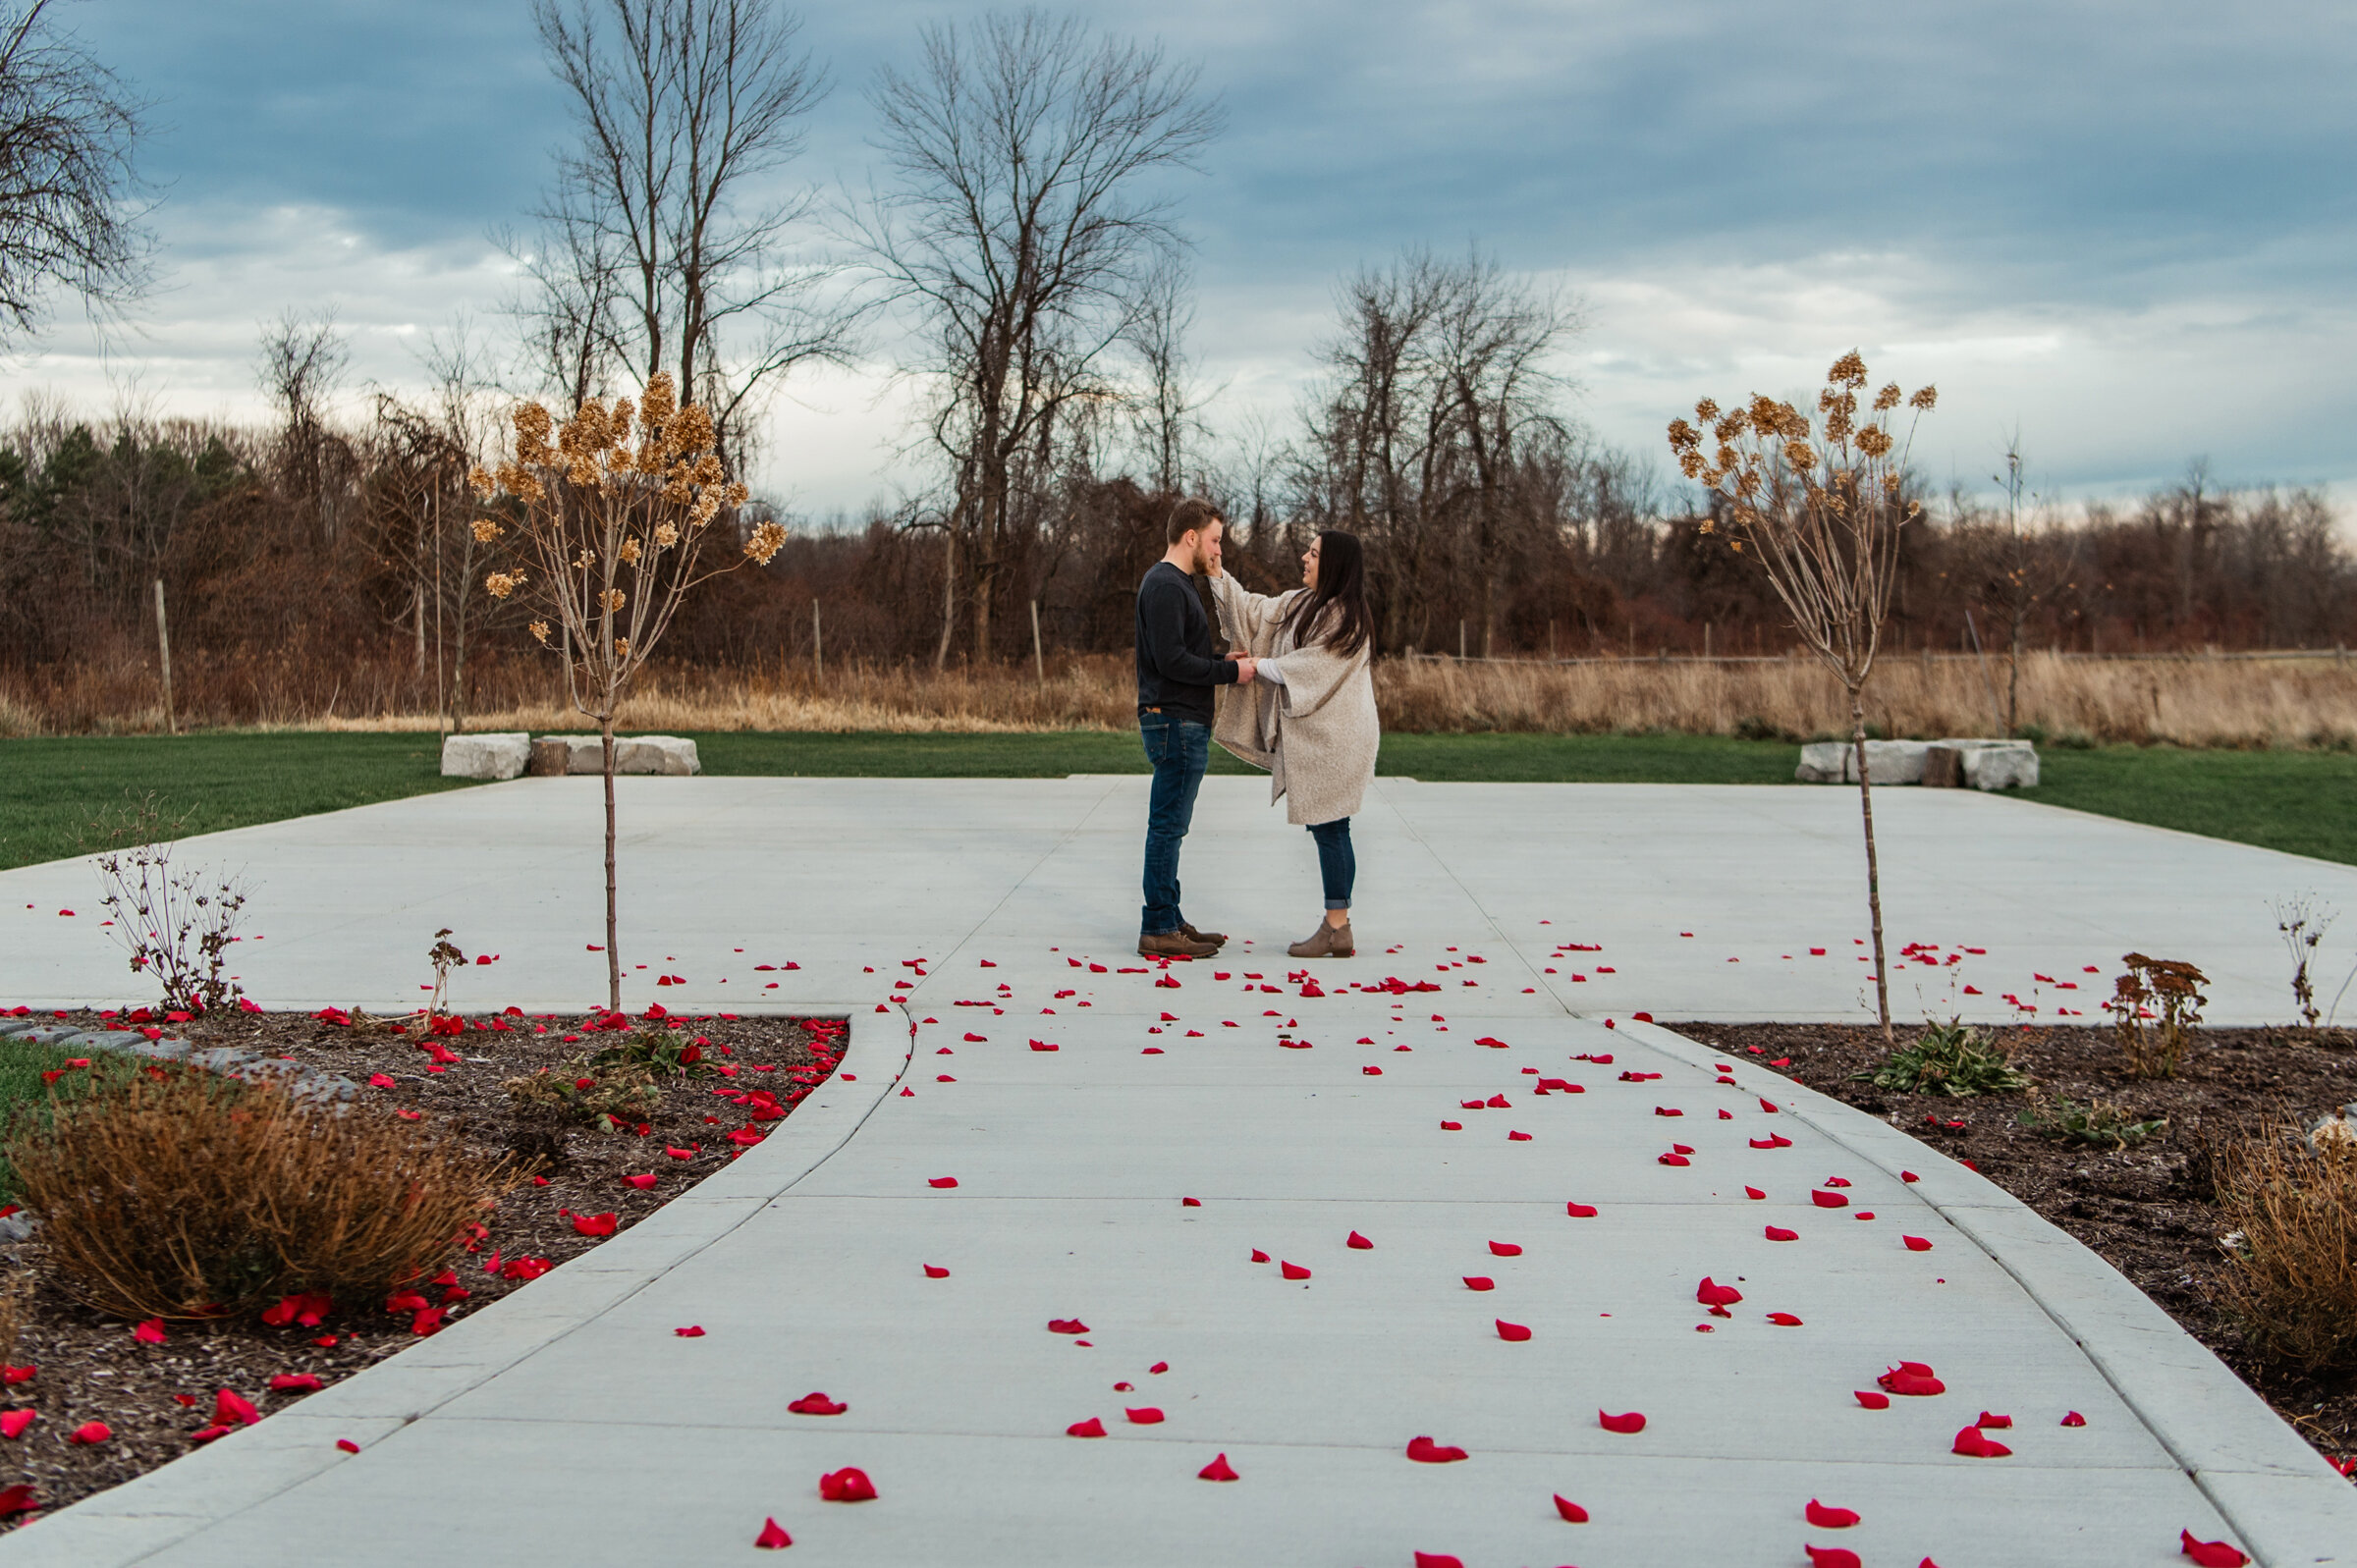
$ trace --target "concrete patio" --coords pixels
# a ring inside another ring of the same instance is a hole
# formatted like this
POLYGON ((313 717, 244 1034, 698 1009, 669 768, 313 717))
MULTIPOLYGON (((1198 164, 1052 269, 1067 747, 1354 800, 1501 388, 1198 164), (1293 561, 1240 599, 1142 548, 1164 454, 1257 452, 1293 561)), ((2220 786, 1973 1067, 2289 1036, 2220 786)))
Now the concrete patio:
MULTIPOLYGON (((504 1564, 634 1564, 745 1560, 767 1516, 793 1534, 792 1563, 1411 1565, 1806 1564, 1805 1546, 1850 1548, 1867 1564, 2174 1563, 2180 1531, 2231 1540, 2268 1565, 2357 1563, 2357 1491, 2124 1279, 1995 1187, 1878 1120, 1637 1020, 1870 1018, 1855 795, 1840 789, 1381 784, 1358 822, 1360 956, 1311 968, 1283 954, 1316 916, 1314 853, 1251 780, 1208 780, 1185 859, 1189 918, 1238 935, 1219 961, 1160 969, 1131 955, 1144 781, 623 780, 625 953, 632 1008, 848 1011, 853 1032, 842 1072, 762 1145, 639 1226, 394 1360, 162 1470, 0 1540, 0 1565, 393 1563, 463 1551, 504 1564), (1867 1410, 1855 1394, 1900 1360, 1932 1364, 1948 1391, 1867 1410), (2012 1416, 2005 1459, 1950 1451, 1982 1411, 2012 1416), (876 1501, 821 1502, 817 1477, 850 1465, 874 1478, 876 1501), (1696 1302, 1703 1275, 1742 1292, 1721 1319, 1696 1302), (1416 1436, 1468 1450, 1455 1464, 1411 1461, 1416 1436), (832 1418, 785 1409, 816 1388, 850 1406, 832 1418), (1850 1529, 1810 1525, 1811 1499, 1861 1514, 1850 1529), (1639 1433, 1605 1431, 1598 1413, 1643 1413, 1639 1433), (1238 1481, 1197 1479, 1223 1453, 1238 1481)), ((2214 1021, 2276 1021, 2290 1004, 2269 898, 2307 890, 2357 905, 2357 870, 1956 790, 1878 795, 1891 949, 1901 1016, 2095 1015, 2127 949, 2193 959, 2213 976, 2214 1021)), ((578 1006, 604 994, 595 780, 525 780, 191 840, 182 858, 247 866, 257 891, 238 972, 267 1006, 416 1006, 434 929, 500 959, 465 972, 459 1006, 578 1006)), ((79 862, 0 873, 0 1003, 81 1004, 130 994, 79 862)))

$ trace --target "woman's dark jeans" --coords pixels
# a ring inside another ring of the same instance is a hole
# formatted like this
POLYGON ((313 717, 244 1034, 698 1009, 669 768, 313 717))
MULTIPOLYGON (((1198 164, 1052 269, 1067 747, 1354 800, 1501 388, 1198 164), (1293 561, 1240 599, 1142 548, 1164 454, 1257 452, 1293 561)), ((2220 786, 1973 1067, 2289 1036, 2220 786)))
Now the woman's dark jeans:
POLYGON ((1208 765, 1209 726, 1157 713, 1143 713, 1139 719, 1142 745, 1153 770, 1144 858, 1141 935, 1153 936, 1177 933, 1183 922, 1178 872, 1180 844, 1187 832, 1200 784, 1208 765))
POLYGON ((1317 844, 1324 890, 1324 906, 1329 910, 1347 910, 1350 906, 1355 875, 1355 858, 1349 832, 1349 818, 1343 818, 1307 828, 1317 844))

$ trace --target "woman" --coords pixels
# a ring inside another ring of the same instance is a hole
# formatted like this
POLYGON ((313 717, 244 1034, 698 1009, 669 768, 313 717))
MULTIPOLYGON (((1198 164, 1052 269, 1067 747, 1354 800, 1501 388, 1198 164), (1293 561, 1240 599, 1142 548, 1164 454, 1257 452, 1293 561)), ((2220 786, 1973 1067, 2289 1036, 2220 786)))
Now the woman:
POLYGON ((1291 957, 1352 956, 1355 944, 1348 918, 1356 868, 1348 826, 1374 774, 1379 742, 1378 717, 1372 687, 1373 622, 1366 596, 1363 548, 1354 534, 1331 530, 1320 533, 1302 557, 1303 587, 1273 597, 1248 593, 1213 562, 1208 570, 1224 635, 1233 649, 1257 660, 1253 684, 1220 688, 1214 736, 1226 749, 1272 774, 1272 802, 1285 798, 1289 822, 1307 827, 1318 846, 1327 912, 1314 934, 1288 947, 1291 957))

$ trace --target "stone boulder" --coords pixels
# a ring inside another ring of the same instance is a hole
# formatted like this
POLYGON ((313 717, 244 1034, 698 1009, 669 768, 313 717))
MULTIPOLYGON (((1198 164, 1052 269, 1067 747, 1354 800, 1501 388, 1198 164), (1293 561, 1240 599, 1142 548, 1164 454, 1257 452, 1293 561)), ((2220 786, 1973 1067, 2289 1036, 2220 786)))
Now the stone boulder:
POLYGON ((1829 741, 1804 744, 1795 777, 1797 782, 1817 784, 1842 783, 1849 777, 1852 748, 1848 742, 1829 741))
POLYGON ((1965 784, 1974 788, 1986 791, 2037 787, 2039 781, 2039 759, 2034 746, 2026 741, 1998 741, 1963 747, 1962 770, 1965 784))
MULTIPOLYGON (((657 735, 616 737, 616 774, 688 777, 701 771, 694 741, 682 737, 657 735)), ((597 776, 602 772, 602 743, 598 734, 542 736, 540 744, 565 743, 570 749, 570 761, 565 771, 574 775, 597 776)))
POLYGON ((453 734, 445 738, 439 772, 446 777, 503 781, 521 778, 529 756, 529 737, 521 732, 494 732, 467 734, 453 734))

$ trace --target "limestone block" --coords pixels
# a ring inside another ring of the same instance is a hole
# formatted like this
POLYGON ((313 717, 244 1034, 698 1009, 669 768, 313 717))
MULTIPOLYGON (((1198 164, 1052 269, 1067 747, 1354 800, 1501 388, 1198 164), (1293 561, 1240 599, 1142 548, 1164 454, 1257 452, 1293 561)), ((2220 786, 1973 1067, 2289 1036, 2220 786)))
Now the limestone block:
POLYGON ((471 734, 455 734, 445 738, 440 769, 442 776, 486 780, 511 780, 521 776, 528 756, 528 736, 521 732, 494 732, 471 734))
POLYGON ((623 773, 685 777, 696 774, 701 768, 695 744, 691 739, 662 735, 645 735, 618 741, 617 771, 623 773))
MULTIPOLYGON (((701 771, 694 741, 683 737, 660 736, 616 736, 616 774, 688 776, 701 771)), ((602 771, 602 744, 598 735, 544 736, 542 743, 563 742, 571 746, 567 773, 596 776, 602 771)))
POLYGON ((2039 760, 2034 746, 2027 742, 1995 742, 1964 750, 1962 765, 1966 784, 1981 790, 2036 787, 2039 782, 2039 760))
POLYGON ((1866 744, 1866 763, 1871 784, 1877 785, 1920 784, 1930 742, 1915 740, 1868 740, 1866 744))
POLYGON ((1846 742, 1814 742, 1802 745, 1800 762, 1795 774, 1796 781, 1804 783, 1842 783, 1847 778, 1849 770, 1847 764, 1851 749, 1846 742))

